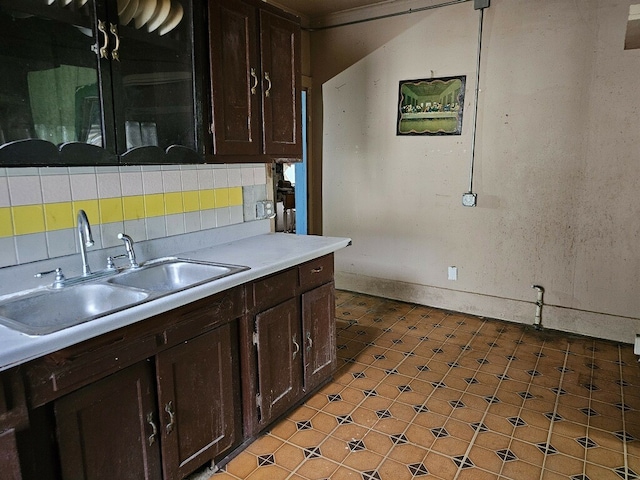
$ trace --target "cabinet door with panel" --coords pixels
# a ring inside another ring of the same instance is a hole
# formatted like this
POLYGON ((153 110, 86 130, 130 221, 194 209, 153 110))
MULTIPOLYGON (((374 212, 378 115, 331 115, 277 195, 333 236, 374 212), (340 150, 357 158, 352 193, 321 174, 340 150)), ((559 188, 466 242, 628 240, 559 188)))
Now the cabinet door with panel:
POLYGON ((198 84, 194 82, 194 33, 192 2, 185 0, 147 0, 145 8, 137 8, 143 2, 120 0, 45 1, 41 0, 0 0, 0 165, 67 165, 198 161, 199 138, 197 100, 198 84))
POLYGON ((236 322, 231 322, 156 355, 156 364, 158 387, 158 398, 161 409, 162 423, 162 456, 165 480, 181 478, 238 443, 242 434, 240 404, 239 400, 237 350, 232 346, 237 344, 236 322))
POLYGON ((309 392, 313 390, 333 374, 337 365, 336 346, 335 301, 334 287, 333 282, 321 286, 302 294, 302 324, 304 339, 304 367, 305 391, 309 392))
POLYGON ((161 478, 159 418, 157 414, 155 388, 150 362, 141 362, 55 401, 55 408, 62 479, 107 480, 130 478, 153 480, 161 478))
POLYGON ((254 343, 257 349, 258 385, 258 398, 259 420, 262 425, 267 425, 300 399, 303 387, 302 378, 302 340, 297 299, 293 298, 257 314, 255 318, 255 328, 254 343))
POLYGON ((286 13, 278 14, 274 8, 252 0, 209 0, 209 26, 211 82, 213 153, 221 158, 239 156, 256 156, 263 155, 263 159, 284 158, 300 159, 302 154, 300 88, 301 82, 300 24, 286 13))

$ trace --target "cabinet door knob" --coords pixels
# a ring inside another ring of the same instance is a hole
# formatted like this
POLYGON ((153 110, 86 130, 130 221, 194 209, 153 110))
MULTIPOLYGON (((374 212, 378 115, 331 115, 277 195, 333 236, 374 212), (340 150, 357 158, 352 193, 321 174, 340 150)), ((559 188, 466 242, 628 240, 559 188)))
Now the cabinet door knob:
POLYGON ((112 51, 112 58, 117 61, 119 61, 119 59, 120 38, 119 38, 117 26, 112 23, 110 25, 110 31, 113 35, 115 38, 115 45, 113 50, 112 51))
POLYGON ((99 19, 98 24, 98 30, 103 34, 104 44, 99 50, 100 58, 108 58, 108 53, 109 39, 107 31, 105 22, 99 19))
POLYGON ((300 350, 300 345, 297 343, 296 338, 296 334, 294 334, 292 340, 295 347, 292 358, 295 359, 297 355, 300 350))
POLYGON ((268 86, 265 92, 265 97, 269 97, 270 95, 270 91, 272 87, 272 85, 270 77, 269 72, 265 72, 264 76, 265 80, 268 84, 268 86))
POLYGON ((147 422, 151 427, 152 429, 152 433, 148 438, 148 445, 151 446, 154 444, 157 433, 157 428, 154 422, 153 421, 153 414, 149 412, 146 418, 147 422))
POLYGON ((256 94, 256 90, 258 83, 258 79, 256 73, 255 68, 251 68, 250 70, 250 74, 253 80, 253 83, 251 87, 251 94, 254 95, 256 94))
POLYGON ((173 409, 173 405, 172 401, 170 401, 166 404, 165 408, 165 412, 169 414, 170 421, 169 422, 166 426, 166 433, 169 434, 173 431, 175 423, 175 413, 173 409))

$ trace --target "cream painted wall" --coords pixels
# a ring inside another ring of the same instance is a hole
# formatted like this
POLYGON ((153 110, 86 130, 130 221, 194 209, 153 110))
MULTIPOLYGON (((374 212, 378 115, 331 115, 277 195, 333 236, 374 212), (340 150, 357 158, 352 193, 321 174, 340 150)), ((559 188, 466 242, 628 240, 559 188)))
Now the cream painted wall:
POLYGON ((485 12, 474 184, 479 206, 470 209, 461 206, 461 194, 468 189, 479 12, 468 2, 401 17, 316 32, 311 35, 312 71, 315 86, 323 85, 313 114, 323 116, 315 122, 315 153, 323 158, 323 234, 353 237, 353 246, 336 254, 338 287, 523 323, 534 322, 536 293, 530 286, 535 283, 545 287, 543 323, 546 327, 628 342, 640 331, 640 209, 633 196, 640 183, 640 88, 640 50, 622 50, 630 0, 536 0, 494 0, 485 12), (395 132, 399 80, 454 75, 467 75, 463 135, 398 137, 395 132), (458 266, 458 281, 447 280, 447 266, 458 266))

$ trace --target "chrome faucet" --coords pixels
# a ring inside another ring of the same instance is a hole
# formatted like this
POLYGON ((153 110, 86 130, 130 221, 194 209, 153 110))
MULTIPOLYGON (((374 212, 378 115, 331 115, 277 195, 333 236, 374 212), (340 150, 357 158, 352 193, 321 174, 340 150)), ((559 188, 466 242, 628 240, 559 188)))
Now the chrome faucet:
POLYGON ((90 247, 94 245, 94 241, 92 237, 91 229, 89 221, 84 210, 80 209, 77 215, 77 225, 80 248, 80 252, 82 261, 82 277, 90 276, 91 272, 88 262, 87 255, 87 247, 90 247))
POLYGON ((125 247, 130 264, 130 268, 138 268, 139 264, 137 263, 135 254, 133 246, 134 242, 131 237, 123 233, 118 233, 117 238, 123 241, 125 245, 125 247))

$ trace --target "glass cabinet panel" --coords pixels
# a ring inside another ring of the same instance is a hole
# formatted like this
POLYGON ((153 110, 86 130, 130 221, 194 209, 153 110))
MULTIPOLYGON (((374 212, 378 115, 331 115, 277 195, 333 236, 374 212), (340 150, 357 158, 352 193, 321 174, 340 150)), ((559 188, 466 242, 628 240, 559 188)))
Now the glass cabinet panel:
POLYGON ((0 1, 0 144, 27 139, 42 139, 57 145, 69 142, 82 142, 104 147, 101 100, 99 89, 98 57, 95 52, 96 42, 94 31, 95 10, 94 3, 81 0, 64 1, 46 0, 36 1, 23 0, 14 2, 0 1))
POLYGON ((164 150, 176 144, 196 150, 193 63, 193 37, 191 17, 191 2, 187 0, 118 0, 118 12, 123 12, 122 5, 133 2, 138 4, 134 15, 127 14, 128 7, 119 17, 118 25, 120 45, 119 61, 112 63, 116 104, 116 124, 124 130, 124 138, 121 133, 118 139, 118 150, 122 152, 140 146, 158 146, 164 150))
POLYGON ((197 118, 192 0, 0 0, 0 165, 43 164, 69 164, 198 163, 204 160, 198 153, 199 134, 196 128, 203 123, 197 118))

